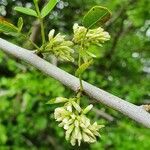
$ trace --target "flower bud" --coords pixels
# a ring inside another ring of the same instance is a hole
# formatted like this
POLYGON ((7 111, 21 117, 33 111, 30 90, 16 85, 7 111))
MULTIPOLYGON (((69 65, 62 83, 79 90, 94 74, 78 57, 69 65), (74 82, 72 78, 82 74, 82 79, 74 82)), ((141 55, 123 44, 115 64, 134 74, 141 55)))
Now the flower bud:
POLYGON ((59 97, 58 96, 55 100, 55 103, 60 103, 67 102, 69 100, 67 98, 59 97))
POLYGON ((73 44, 73 42, 65 39, 65 35, 63 35, 59 33, 55 36, 54 35, 55 31, 54 29, 50 31, 48 35, 49 41, 46 46, 45 48, 46 49, 41 52, 45 53, 49 53, 48 52, 53 54, 61 60, 72 61, 74 60, 72 56, 70 55, 75 52, 74 51, 72 48, 73 44))
POLYGON ((84 142, 89 142, 90 139, 88 135, 84 132, 82 132, 82 135, 84 142))
POLYGON ((81 111, 81 107, 74 101, 72 101, 72 104, 76 110, 80 113, 81 111))
POLYGON ((76 22, 73 27, 74 33, 73 41, 77 44, 81 44, 87 31, 87 29, 85 27, 81 26, 79 26, 76 22))
POLYGON ((65 135, 66 140, 69 140, 71 134, 74 128, 74 125, 71 125, 66 132, 66 137, 65 135))
POLYGON ((53 28, 49 33, 48 35, 49 41, 53 38, 55 31, 53 28))
POLYGON ((87 128, 82 130, 89 135, 94 138, 95 137, 93 133, 87 128))
POLYGON ((93 143, 96 142, 96 138, 90 137, 89 136, 90 140, 89 138, 89 143, 93 143))
POLYGON ((54 114, 54 118, 55 116, 56 121, 62 121, 65 117, 69 115, 69 112, 64 109, 63 107, 58 107, 60 108, 56 108, 54 114))
POLYGON ((75 23, 73 27, 74 35, 73 39, 74 43, 78 44, 79 45, 84 42, 84 46, 88 48, 91 45, 98 45, 98 46, 100 45, 101 47, 101 43, 103 43, 111 38, 110 37, 110 36, 108 32, 104 31, 104 29, 100 27, 95 29, 91 29, 87 30, 84 26, 79 26, 79 25, 75 23))
MULTIPOLYGON (((90 143, 94 143, 96 141, 96 137, 99 136, 100 138, 99 129, 103 127, 103 125, 98 125, 95 121, 92 125, 90 121, 90 119, 85 115, 92 109, 93 105, 90 105, 86 107, 86 108, 82 110, 82 109, 78 103, 76 103, 77 98, 69 98, 63 107, 56 108, 54 114, 56 121, 60 122, 58 126, 64 128, 65 131, 66 129, 65 136, 66 140, 69 140, 71 144, 72 145, 74 146, 77 142, 79 147, 82 141, 90 143)), ((58 103, 66 99, 63 99, 65 98, 59 97, 55 99, 58 103)))
POLYGON ((75 130, 74 130, 71 137, 71 141, 70 142, 72 146, 75 146, 76 142, 76 139, 75 130))
POLYGON ((69 112, 72 112, 72 105, 69 101, 69 103, 67 103, 66 108, 69 112))
POLYGON ((83 111, 83 114, 87 114, 93 107, 93 105, 92 104, 88 105, 83 111))

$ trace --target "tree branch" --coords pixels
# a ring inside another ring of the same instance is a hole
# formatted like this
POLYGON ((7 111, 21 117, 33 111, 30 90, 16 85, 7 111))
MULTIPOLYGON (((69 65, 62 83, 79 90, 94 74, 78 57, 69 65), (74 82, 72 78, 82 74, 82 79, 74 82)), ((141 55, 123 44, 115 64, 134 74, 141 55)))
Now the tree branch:
POLYGON ((115 118, 104 111, 102 110, 96 109, 98 108, 93 108, 93 111, 98 115, 107 120, 111 122, 114 121, 115 118))
MULTIPOLYGON (((70 74, 62 70, 46 61, 34 54, 30 51, 15 45, 1 38, 0 39, 0 47, 5 53, 10 54, 32 65, 36 68, 48 75, 54 78, 70 88, 76 92, 79 87, 79 79, 70 74)), ((83 80, 83 85, 85 93, 92 98, 116 110, 117 110, 125 115, 138 122, 149 128, 150 128, 150 115, 143 107, 137 106, 113 95, 90 84, 84 81, 83 80)))

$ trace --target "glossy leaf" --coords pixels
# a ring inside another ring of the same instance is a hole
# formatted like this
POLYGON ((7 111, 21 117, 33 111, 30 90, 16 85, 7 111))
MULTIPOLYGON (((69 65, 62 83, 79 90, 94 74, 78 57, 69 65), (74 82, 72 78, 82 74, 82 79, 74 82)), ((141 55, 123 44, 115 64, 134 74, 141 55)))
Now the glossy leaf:
POLYGON ((50 13, 57 3, 59 1, 55 0, 49 0, 49 1, 44 7, 41 11, 41 17, 43 18, 49 14, 47 13, 50 13))
POLYGON ((18 20, 18 23, 17 24, 19 32, 22 30, 23 24, 23 18, 21 16, 18 20))
POLYGON ((0 18, 0 32, 3 32, 5 34, 9 34, 15 36, 16 34, 17 32, 18 34, 18 28, 9 22, 5 21, 4 19, 0 18))
POLYGON ((79 67, 75 73, 76 76, 78 76, 82 74, 93 62, 93 60, 91 60, 89 61, 84 63, 79 67))
POLYGON ((18 7, 18 6, 13 9, 24 14, 31 16, 37 17, 37 14, 35 10, 28 8, 22 7, 18 7))
POLYGON ((88 13, 84 16, 83 21, 82 21, 84 26, 87 28, 91 28, 97 25, 100 26, 98 25, 102 25, 109 20, 111 16, 111 12, 106 8, 101 6, 96 6, 92 8, 91 8, 88 13))

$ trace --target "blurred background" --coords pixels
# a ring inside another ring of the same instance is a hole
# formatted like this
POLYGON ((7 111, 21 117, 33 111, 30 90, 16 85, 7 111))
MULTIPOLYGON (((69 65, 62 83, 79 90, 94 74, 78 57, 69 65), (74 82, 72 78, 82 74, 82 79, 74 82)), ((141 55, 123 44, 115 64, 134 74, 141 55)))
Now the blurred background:
MULTIPOLYGON (((145 150, 150 148, 150 130, 135 122, 116 111, 92 100, 87 97, 83 98, 82 105, 93 103, 95 107, 89 115, 94 121, 98 121, 99 124, 105 124, 105 128, 101 130, 102 139, 101 137, 96 144, 82 144, 80 148, 76 147, 71 147, 70 143, 66 142, 63 129, 59 128, 53 117, 53 112, 56 106, 48 106, 44 104, 51 98, 59 96, 70 97, 74 95, 74 93, 57 81, 45 75, 31 66, 17 59, 0 52, 0 150, 24 150, 28 149, 33 150, 46 150, 50 149, 59 150, 71 150, 75 149, 94 150, 104 149, 105 150, 132 150, 136 149, 141 150, 145 150)), ((112 18, 105 24, 104 29, 109 32, 111 36, 111 40, 102 47, 98 49, 93 49, 93 51, 97 56, 94 64, 83 76, 84 80, 117 96, 137 105, 150 103, 150 75, 149 77, 150 69, 150 4, 149 0, 75 0, 60 0, 52 13, 45 19, 46 32, 53 28, 58 32, 61 32, 72 36, 72 27, 75 22, 81 23, 82 18, 87 11, 94 5, 101 5, 106 7, 112 11, 112 18)), ((29 31, 31 27, 37 33, 32 38, 35 42, 40 43, 38 24, 36 22, 33 17, 28 17, 24 15, 16 13, 13 9, 16 5, 32 8, 34 7, 31 0, 0 0, 0 16, 16 24, 19 16, 22 16, 25 22, 24 31, 29 31)), ((29 49, 30 46, 28 42, 21 38, 16 39, 2 34, 0 34, 0 37, 29 49)), ((57 61, 57 66, 74 75, 74 65, 70 63, 64 63, 57 61)), ((42 7, 46 1, 42 0, 40 2, 40 7, 42 7)))

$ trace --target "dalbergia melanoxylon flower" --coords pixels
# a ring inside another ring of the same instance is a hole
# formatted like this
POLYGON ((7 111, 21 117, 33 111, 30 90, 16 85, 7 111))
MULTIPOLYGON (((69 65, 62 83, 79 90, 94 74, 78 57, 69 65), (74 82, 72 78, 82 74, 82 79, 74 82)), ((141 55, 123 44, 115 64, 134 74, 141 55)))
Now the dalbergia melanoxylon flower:
POLYGON ((101 46, 103 45, 100 45, 106 41, 110 40, 110 36, 108 32, 104 31, 104 29, 100 27, 98 28, 93 29, 89 29, 89 30, 83 26, 79 26, 76 22, 73 27, 74 35, 73 42, 80 45, 81 44, 82 44, 84 40, 84 46, 87 47, 91 45, 91 44, 101 46))
POLYGON ((48 36, 49 40, 49 41, 46 46, 44 51, 42 52, 50 52, 60 59, 60 60, 71 61, 72 61, 73 63, 74 59, 71 55, 73 52, 74 54, 74 51, 72 47, 73 47, 73 43, 72 41, 66 40, 65 35, 63 35, 59 33, 55 36, 54 35, 55 31, 54 29, 50 31, 48 36))
POLYGON ((98 125, 96 121, 92 124, 90 120, 87 116, 87 113, 92 109, 93 105, 90 105, 85 108, 81 108, 81 106, 77 103, 78 99, 76 98, 71 98, 69 99, 61 97, 57 97, 59 98, 54 99, 49 102, 50 104, 55 103, 63 103, 65 104, 61 107, 56 108, 54 112, 54 116, 57 122, 59 122, 59 127, 63 127, 65 131, 65 134, 66 140, 70 141, 70 143, 74 146, 77 142, 80 147, 80 145, 82 141, 85 142, 92 143, 96 142, 96 137, 98 137, 100 136, 99 131, 100 128, 105 127, 102 125, 98 125))

